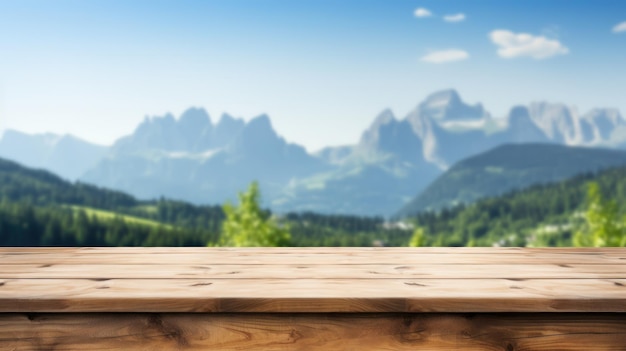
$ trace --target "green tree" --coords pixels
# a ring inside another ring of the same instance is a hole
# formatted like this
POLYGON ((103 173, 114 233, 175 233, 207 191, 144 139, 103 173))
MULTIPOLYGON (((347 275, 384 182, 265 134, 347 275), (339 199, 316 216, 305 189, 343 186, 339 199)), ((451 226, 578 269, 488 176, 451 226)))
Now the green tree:
POLYGON ((239 206, 234 206, 228 203, 223 206, 223 208, 226 218, 222 224, 222 231, 220 241, 220 245, 225 246, 235 246, 239 247, 254 246, 264 247, 283 246, 287 246, 290 244, 291 236, 288 228, 277 223, 270 213, 261 209, 259 204, 260 200, 260 194, 257 182, 252 182, 247 191, 239 194, 239 206))
POLYGON ((597 182, 588 182, 587 199, 587 209, 584 216, 585 222, 582 227, 576 234, 574 238, 574 244, 577 246, 592 246, 596 247, 613 246, 626 246, 626 227, 624 224, 624 219, 620 219, 617 204, 614 200, 609 201, 603 199, 597 182))
POLYGON ((408 246, 413 247, 421 247, 425 246, 426 239, 425 236, 424 232, 424 228, 417 226, 419 227, 416 227, 410 240, 408 246))

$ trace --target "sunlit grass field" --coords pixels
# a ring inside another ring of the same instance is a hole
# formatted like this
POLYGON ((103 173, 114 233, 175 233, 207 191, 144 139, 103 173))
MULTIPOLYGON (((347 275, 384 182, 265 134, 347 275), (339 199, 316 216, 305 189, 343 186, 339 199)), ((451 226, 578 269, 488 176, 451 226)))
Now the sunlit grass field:
POLYGON ((72 209, 73 211, 77 212, 81 210, 85 212, 88 217, 95 217, 100 220, 107 221, 114 220, 115 218, 119 218, 126 222, 126 223, 133 224, 143 225, 152 227, 156 227, 160 226, 166 229, 171 229, 175 228, 172 225, 160 223, 160 222, 148 219, 138 217, 105 210, 92 208, 91 207, 75 205, 68 205, 67 207, 72 209))

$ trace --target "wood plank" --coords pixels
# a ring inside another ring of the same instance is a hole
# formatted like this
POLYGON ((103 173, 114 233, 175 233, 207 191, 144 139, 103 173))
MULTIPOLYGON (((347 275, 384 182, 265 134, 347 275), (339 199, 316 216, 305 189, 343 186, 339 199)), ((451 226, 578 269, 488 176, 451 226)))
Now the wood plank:
POLYGON ((383 280, 361 279, 299 279, 295 282, 281 279, 114 279, 101 281, 86 279, 2 279, 0 283, 0 312, 252 312, 626 312, 626 279, 556 279, 526 280, 504 279, 400 279, 383 280))
POLYGON ((559 350, 581 351, 596 350, 623 350, 626 343, 626 317, 622 314, 491 314, 462 315, 444 314, 292 314, 284 315, 256 314, 83 314, 0 314, 0 350, 44 350, 67 351, 100 350, 182 350, 190 351, 211 350, 253 350, 276 351, 299 350, 319 351, 378 350, 422 350, 513 351, 532 350, 536 351, 559 350))
POLYGON ((301 264, 332 265, 345 264, 406 265, 435 264, 448 265, 471 264, 477 265, 508 264, 520 264, 524 265, 543 264, 606 264, 626 265, 626 250, 621 250, 622 254, 609 255, 605 254, 555 254, 545 253, 537 254, 529 253, 496 255, 498 254, 423 254, 418 250, 411 253, 362 252, 341 254, 337 253, 320 254, 316 253, 258 253, 213 251, 209 250, 198 253, 179 253, 175 249, 169 254, 131 253, 124 254, 64 253, 50 253, 46 254, 32 253, 25 253, 12 255, 6 254, 0 255, 0 265, 47 264, 109 264, 192 265, 243 264, 301 264))
POLYGON ((375 249, 265 248, 242 249, 224 248, 143 249, 139 248, 25 248, 12 251, 5 249, 0 256, 0 311, 7 312, 265 312, 602 312, 626 312, 626 262, 624 249, 560 250, 511 249, 488 251, 457 249, 375 249))
POLYGON ((499 278, 522 279, 588 279, 601 278, 626 279, 626 265, 543 264, 527 265, 509 265, 495 264, 487 266, 470 264, 460 265, 450 268, 446 266, 429 264, 415 265, 346 265, 278 264, 250 265, 161 265, 157 267, 152 265, 96 264, 82 265, 54 264, 9 265, 0 266, 0 278, 43 279, 69 279, 74 278, 87 279, 91 278, 104 279, 151 279, 180 278, 261 279, 265 278, 282 279, 393 279, 401 278, 470 279, 490 279, 499 278))

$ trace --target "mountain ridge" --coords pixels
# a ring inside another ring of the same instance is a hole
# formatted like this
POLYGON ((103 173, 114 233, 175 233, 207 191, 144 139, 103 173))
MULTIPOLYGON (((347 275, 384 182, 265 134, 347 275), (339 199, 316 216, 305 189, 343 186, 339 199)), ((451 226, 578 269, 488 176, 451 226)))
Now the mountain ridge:
MULTIPOLYGON (((259 180, 267 206, 280 211, 297 209, 366 215, 391 215, 429 185, 438 176, 459 161, 506 143, 543 142, 573 146, 626 148, 626 122, 618 111, 613 109, 594 109, 581 115, 573 108, 563 104, 542 103, 514 106, 504 118, 494 118, 480 103, 466 104, 456 90, 448 89, 430 94, 400 119, 389 109, 382 110, 354 144, 338 147, 329 147, 311 154, 299 144, 288 142, 274 130, 269 116, 264 114, 247 121, 224 114, 215 123, 202 107, 193 107, 185 111, 177 118, 171 114, 145 118, 130 135, 124 136, 100 154, 92 153, 93 165, 83 165, 78 179, 127 191, 141 198, 164 196, 200 203, 220 203, 230 200, 251 181, 259 180)), ((67 166, 70 156, 51 160, 58 166, 39 161, 35 166, 56 170, 67 166)), ((17 151, 5 147, 5 154, 1 154, 4 137, 0 142, 0 154, 10 158, 17 151)), ((35 155, 47 152, 37 151, 35 155)))
POLYGON ((457 163, 439 177, 420 194, 396 213, 396 217, 410 216, 420 212, 441 210, 463 204, 467 205, 483 198, 494 197, 514 190, 518 190, 534 185, 559 181, 584 173, 597 171, 608 168, 626 165, 626 151, 613 149, 573 147, 547 143, 529 143, 525 144, 505 144, 480 154, 465 159, 457 163))
POLYGON ((31 135, 7 128, 0 139, 0 157, 7 158, 31 167, 46 169, 66 179, 76 180, 99 161, 107 151, 106 147, 88 142, 70 134, 63 135, 48 133, 31 135))

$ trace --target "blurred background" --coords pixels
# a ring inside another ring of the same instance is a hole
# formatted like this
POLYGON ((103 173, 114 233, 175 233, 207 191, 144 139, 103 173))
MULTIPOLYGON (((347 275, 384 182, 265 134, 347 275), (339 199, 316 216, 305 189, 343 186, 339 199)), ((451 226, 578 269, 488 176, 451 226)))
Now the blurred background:
POLYGON ((626 246, 626 119, 626 3, 607 0, 482 1, 444 0, 403 1, 363 0, 272 0, 152 1, 0 0, 0 245, 131 246, 143 245, 330 246, 626 246))

